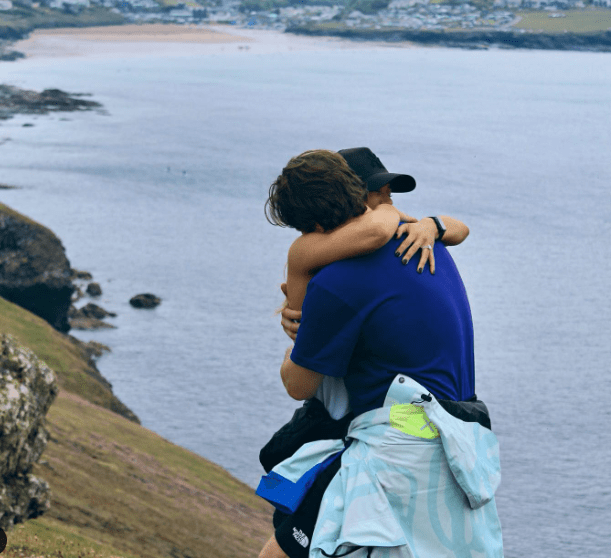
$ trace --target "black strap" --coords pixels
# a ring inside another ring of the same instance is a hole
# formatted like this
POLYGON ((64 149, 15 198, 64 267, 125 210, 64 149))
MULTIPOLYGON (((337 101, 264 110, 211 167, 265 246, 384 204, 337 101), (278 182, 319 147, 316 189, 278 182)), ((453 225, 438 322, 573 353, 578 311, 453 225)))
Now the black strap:
POLYGON ((441 406, 451 415, 465 422, 477 422, 481 425, 491 430, 491 422, 489 412, 484 402, 480 400, 479 401, 476 395, 465 401, 438 400, 441 406))

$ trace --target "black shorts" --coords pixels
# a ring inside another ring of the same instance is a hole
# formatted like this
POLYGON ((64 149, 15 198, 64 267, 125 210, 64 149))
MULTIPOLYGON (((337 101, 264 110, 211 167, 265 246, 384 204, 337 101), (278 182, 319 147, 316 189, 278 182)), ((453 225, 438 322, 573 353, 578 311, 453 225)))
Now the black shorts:
POLYGON ((341 458, 338 458, 322 473, 318 477, 308 492, 304 500, 294 514, 289 515, 276 510, 273 516, 273 521, 275 529, 275 536, 279 545, 289 558, 308 558, 311 540, 317 519, 320 506, 323 496, 329 484, 341 466, 341 458))

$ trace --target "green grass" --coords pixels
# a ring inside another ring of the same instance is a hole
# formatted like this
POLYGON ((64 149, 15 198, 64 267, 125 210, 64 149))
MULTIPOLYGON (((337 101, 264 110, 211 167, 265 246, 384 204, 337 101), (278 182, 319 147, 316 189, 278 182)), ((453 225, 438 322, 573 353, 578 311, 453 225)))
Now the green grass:
POLYGON ((516 29, 523 29, 553 33, 561 33, 565 31, 576 33, 591 33, 605 31, 611 28, 611 9, 587 9, 583 10, 558 10, 558 13, 565 14, 566 17, 551 18, 550 15, 557 12, 541 11, 520 11, 515 14, 520 17, 520 21, 513 26, 516 29))
MULTIPOLYGON (((45 228, 41 224, 37 222, 26 216, 19 213, 8 206, 0 202, 0 212, 8 215, 8 216, 16 219, 25 221, 29 225, 39 228, 45 228)), ((2 184, 0 186, 7 188, 14 188, 8 185, 2 184)))
POLYGON ((42 7, 33 7, 27 8, 21 7, 2 12, 0 16, 0 33, 3 27, 8 27, 20 31, 29 30, 37 28, 86 27, 100 25, 113 25, 125 23, 122 15, 114 13, 107 9, 95 6, 86 9, 78 15, 64 13, 59 10, 42 7))
POLYGON ((63 389, 80 395, 86 399, 106 408, 115 408, 117 400, 112 391, 92 377, 92 372, 82 351, 71 341, 69 337, 56 331, 43 319, 0 297, 0 332, 7 332, 12 334, 20 344, 30 349, 50 367, 57 373, 59 385, 63 389))
MULTIPOLYGON (((44 557, 83 558, 87 557, 106 558, 118 558, 117 553, 112 546, 100 544, 77 533, 75 528, 50 519, 34 519, 23 525, 19 525, 8 533, 9 543, 3 555, 10 558, 29 557, 44 557)), ((136 556, 121 552, 121 558, 136 558, 136 556)))
POLYGON ((48 481, 51 491, 51 509, 41 517, 17 526, 8 532, 8 546, 3 555, 12 558, 114 558, 159 557, 196 558, 240 558, 255 557, 271 533, 271 506, 256 496, 253 490, 236 479, 219 466, 96 404, 95 380, 82 371, 88 365, 68 337, 57 332, 43 320, 0 298, 0 332, 10 334, 56 370, 61 390, 46 417, 51 438, 39 463, 34 466, 33 474, 48 481))

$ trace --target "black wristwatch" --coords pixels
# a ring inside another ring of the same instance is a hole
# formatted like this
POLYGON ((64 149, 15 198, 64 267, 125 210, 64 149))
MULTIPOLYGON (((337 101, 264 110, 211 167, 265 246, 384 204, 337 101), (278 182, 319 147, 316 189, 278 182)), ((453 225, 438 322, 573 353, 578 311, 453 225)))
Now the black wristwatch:
POLYGON ((434 221, 438 231, 438 236, 437 241, 441 241, 447 229, 446 228, 442 220, 439 217, 433 216, 428 217, 430 218, 434 221))

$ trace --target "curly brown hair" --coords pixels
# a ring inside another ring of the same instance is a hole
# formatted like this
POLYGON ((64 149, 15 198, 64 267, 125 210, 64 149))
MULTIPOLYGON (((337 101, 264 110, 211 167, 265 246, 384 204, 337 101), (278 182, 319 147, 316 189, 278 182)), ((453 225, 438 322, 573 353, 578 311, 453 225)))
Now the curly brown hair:
POLYGON ((325 150, 310 150, 292 158, 269 189, 269 196, 264 208, 267 220, 275 225, 292 227, 304 233, 313 232, 319 224, 325 232, 334 229, 349 219, 363 214, 366 210, 367 189, 364 183, 348 165, 344 158, 336 152, 325 150))

